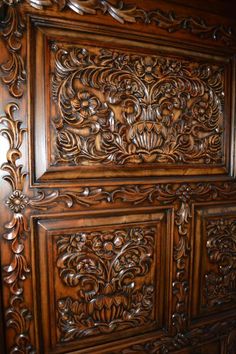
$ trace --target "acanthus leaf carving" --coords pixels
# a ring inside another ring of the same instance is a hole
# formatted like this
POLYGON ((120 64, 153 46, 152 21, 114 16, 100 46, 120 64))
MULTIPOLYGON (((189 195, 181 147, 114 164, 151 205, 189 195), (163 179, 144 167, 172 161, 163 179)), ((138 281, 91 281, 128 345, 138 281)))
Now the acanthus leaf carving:
POLYGON ((10 3, 7 7, 7 16, 5 20, 1 22, 2 30, 2 36, 5 41, 7 45, 7 49, 9 54, 9 58, 6 63, 1 64, 1 69, 3 73, 2 82, 8 86, 9 92, 13 97, 18 98, 22 97, 24 90, 23 85, 26 80, 26 75, 25 64, 21 54, 22 43, 21 42, 22 38, 25 28, 25 24, 16 6, 12 6, 15 4, 10 3))
POLYGON ((22 172, 23 167, 21 164, 17 165, 16 161, 21 158, 21 153, 20 148, 22 144, 23 140, 23 136, 26 132, 26 128, 21 128, 22 122, 14 119, 13 114, 15 110, 20 109, 16 103, 10 103, 6 105, 5 112, 5 116, 0 117, 0 123, 4 127, 0 130, 0 134, 7 139, 9 144, 9 148, 7 154, 7 162, 2 164, 1 169, 8 173, 7 175, 3 177, 11 186, 13 191, 17 190, 22 191, 26 174, 27 173, 22 172))
POLYGON ((10 185, 13 191, 6 202, 6 204, 13 213, 11 220, 5 226, 6 233, 3 234, 3 239, 9 244, 9 254, 11 257, 10 263, 2 266, 3 272, 3 281, 9 289, 9 304, 5 312, 6 323, 8 328, 11 328, 15 330, 14 342, 8 353, 12 354, 17 352, 21 354, 30 353, 35 353, 34 349, 31 343, 30 335, 29 331, 32 318, 31 312, 25 303, 24 294, 24 283, 29 277, 31 272, 28 261, 25 254, 25 241, 29 231, 26 218, 23 212, 27 206, 29 201, 28 197, 22 192, 26 173, 22 172, 23 166, 18 164, 17 160, 21 158, 21 147, 23 142, 23 138, 26 128, 21 128, 22 122, 14 119, 13 112, 18 109, 18 105, 14 103, 8 103, 5 109, 5 116, 0 116, 0 123, 4 127, 0 130, 0 134, 8 140, 9 146, 7 153, 7 162, 2 165, 1 169, 8 173, 3 177, 10 185))
MULTIPOLYGON (((42 10, 57 4, 60 11, 68 8, 80 15, 96 15, 101 12, 110 16, 117 21, 123 24, 126 23, 135 23, 140 22, 148 25, 149 24, 153 23, 158 27, 170 33, 178 31, 187 31, 202 38, 206 38, 214 40, 214 41, 221 40, 228 45, 234 41, 235 41, 235 31, 233 28, 222 25, 223 24, 209 25, 202 17, 182 16, 177 14, 173 11, 163 11, 162 9, 158 9, 147 11, 131 4, 127 4, 125 1, 113 0, 111 1, 105 0, 50 0, 25 0, 28 4, 36 9, 42 10)), ((13 0, 5 2, 9 4, 16 4, 19 2, 23 2, 24 0, 13 0)))

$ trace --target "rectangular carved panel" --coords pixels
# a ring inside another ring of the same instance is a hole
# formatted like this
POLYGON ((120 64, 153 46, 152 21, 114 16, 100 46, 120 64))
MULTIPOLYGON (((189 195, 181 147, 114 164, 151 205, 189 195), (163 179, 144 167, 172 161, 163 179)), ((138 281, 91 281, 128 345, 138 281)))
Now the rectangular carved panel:
POLYGON ((168 323, 162 320, 169 315, 163 312, 165 302, 168 300, 170 281, 167 271, 170 261, 168 252, 164 253, 165 247, 171 244, 172 235, 167 233, 167 227, 168 217, 165 211, 155 212, 151 209, 133 213, 129 211, 124 216, 117 213, 107 216, 101 213, 66 218, 61 221, 55 218, 48 220, 39 220, 36 224, 36 246, 39 272, 36 276, 41 286, 41 294, 37 306, 42 307, 42 314, 41 321, 44 325, 42 329, 44 336, 44 347, 46 352, 57 352, 57 344, 78 348, 86 346, 86 337, 90 340, 91 344, 96 344, 139 333, 161 328, 168 323), (49 338, 52 338, 51 344, 49 338))
POLYGON ((175 50, 175 55, 169 54, 168 49, 153 44, 147 49, 145 43, 121 39, 111 40, 108 34, 102 36, 96 35, 96 47, 90 34, 70 31, 70 37, 62 42, 61 37, 62 33, 68 36, 67 32, 40 27, 40 31, 33 26, 32 36, 36 39, 31 51, 32 57, 36 49, 36 61, 31 59, 33 71, 44 73, 35 87, 31 84, 31 90, 36 90, 36 102, 32 110, 34 114, 33 130, 41 131, 42 135, 33 133, 37 140, 38 149, 32 149, 36 161, 34 174, 36 180, 44 183, 48 180, 61 180, 105 177, 156 176, 169 174, 199 174, 203 171, 207 174, 226 173, 228 169, 228 157, 230 142, 224 139, 230 127, 229 105, 225 106, 225 102, 230 103, 229 94, 226 88, 229 67, 226 59, 216 56, 196 54, 190 58, 180 50, 175 50), (43 65, 40 58, 47 58, 43 65), (43 152, 45 163, 41 161, 43 152), (43 134, 48 138, 42 140, 43 134))
POLYGON ((195 290, 193 296, 195 300, 194 306, 195 314, 202 314, 212 312, 217 312, 236 307, 236 208, 227 204, 225 207, 221 206, 200 208, 196 211, 195 247, 194 274, 195 283, 199 285, 198 292, 195 290))

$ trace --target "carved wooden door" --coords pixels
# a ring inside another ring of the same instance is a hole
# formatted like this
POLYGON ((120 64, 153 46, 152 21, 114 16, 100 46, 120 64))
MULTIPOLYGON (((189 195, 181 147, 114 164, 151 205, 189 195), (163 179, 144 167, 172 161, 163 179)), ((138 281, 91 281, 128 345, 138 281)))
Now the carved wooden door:
POLYGON ((230 1, 165 1, 69 0, 3 0, 1 4, 1 119, 1 290, 0 335, 1 353, 77 354, 185 353, 236 354, 236 228, 235 137, 234 123, 235 109, 235 5, 230 1))

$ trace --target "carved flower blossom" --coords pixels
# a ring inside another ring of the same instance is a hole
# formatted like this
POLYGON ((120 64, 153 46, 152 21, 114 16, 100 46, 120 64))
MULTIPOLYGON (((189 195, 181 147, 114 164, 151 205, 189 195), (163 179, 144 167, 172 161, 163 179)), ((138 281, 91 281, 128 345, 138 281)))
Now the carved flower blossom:
POLYGON ((6 202, 6 203, 11 210, 16 213, 18 213, 25 209, 29 201, 27 197, 20 191, 19 190, 15 190, 6 202))
POLYGON ((84 92, 78 92, 76 96, 71 100, 71 103, 73 111, 79 114, 82 118, 86 118, 91 116, 95 114, 99 105, 99 100, 94 96, 90 95, 87 91, 82 91, 84 92))
POLYGON ((157 73, 157 59, 155 59, 149 56, 142 58, 138 61, 136 63, 136 69, 138 76, 142 77, 143 79, 149 83, 154 80, 157 73))
POLYGON ((201 100, 202 101, 200 101, 194 105, 193 110, 194 113, 197 118, 202 122, 208 121, 212 114, 212 109, 208 103, 201 100))
POLYGON ((94 238, 93 243, 93 249, 98 255, 107 259, 113 258, 119 251, 123 246, 125 241, 124 238, 126 234, 123 231, 117 230, 114 234, 112 233, 104 235, 98 235, 94 238))

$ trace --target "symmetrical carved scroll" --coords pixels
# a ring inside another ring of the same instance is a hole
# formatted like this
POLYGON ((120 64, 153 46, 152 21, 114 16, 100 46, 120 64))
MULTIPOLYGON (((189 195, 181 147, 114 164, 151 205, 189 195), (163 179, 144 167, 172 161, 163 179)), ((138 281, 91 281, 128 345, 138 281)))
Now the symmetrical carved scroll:
POLYGON ((205 282, 206 286, 205 293, 207 304, 210 307, 223 304, 232 301, 236 301, 236 218, 222 218, 220 219, 213 219, 208 221, 207 226, 207 244, 206 244, 208 256, 210 263, 217 265, 217 271, 210 271, 205 276, 205 282))
POLYGON ((1 65, 1 69, 3 73, 2 81, 8 86, 9 92, 13 97, 18 98, 23 95, 23 89, 22 84, 26 81, 26 76, 25 65, 21 53, 21 48, 22 46, 21 41, 25 26, 20 16, 19 12, 15 6, 7 6, 7 16, 5 20, 1 22, 1 26, 3 27, 2 34, 3 37, 6 42, 9 55, 9 58, 7 62, 1 65))
POLYGON ((3 266, 3 281, 8 286, 10 294, 9 297, 9 305, 5 313, 7 327, 12 328, 15 332, 15 341, 9 353, 34 353, 29 334, 29 328, 32 317, 30 311, 25 304, 24 295, 24 281, 29 277, 30 269, 24 251, 25 247, 24 245, 28 232, 26 217, 22 213, 28 203, 28 198, 22 192, 25 175, 22 171, 22 165, 17 165, 17 161, 21 156, 20 150, 23 139, 23 135, 26 130, 21 127, 22 122, 18 120, 14 120, 13 111, 19 107, 16 104, 12 103, 6 106, 5 112, 5 116, 0 117, 0 123, 3 127, 0 132, 9 141, 9 148, 7 154, 7 162, 0 167, 9 174, 3 177, 3 178, 10 183, 13 193, 8 199, 6 203, 14 213, 10 222, 5 225, 6 233, 2 236, 9 243, 9 253, 11 256, 10 264, 3 266))
POLYGON ((222 164, 223 153, 222 120, 222 101, 224 78, 222 68, 215 65, 201 64, 170 58, 154 56, 144 56, 118 52, 104 49, 98 50, 77 48, 57 49, 55 57, 55 72, 52 89, 58 115, 55 120, 57 152, 54 164, 64 163, 77 165, 98 164, 158 163, 179 164, 222 164))
POLYGON ((79 298, 75 300, 70 297, 62 298, 57 300, 58 324, 61 334, 60 341, 69 341, 82 336, 104 333, 108 333, 126 328, 141 326, 152 321, 152 316, 154 289, 155 284, 148 284, 143 280, 140 286, 140 277, 144 277, 150 270, 153 255, 155 227, 132 227, 115 230, 111 229, 104 231, 83 232, 59 237, 57 241, 58 252, 57 265, 62 282, 69 287, 77 287, 79 298), (139 285, 135 279, 139 277, 139 285))

